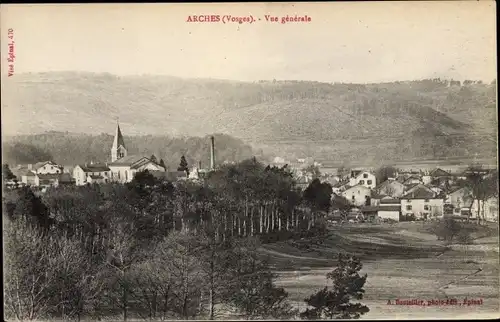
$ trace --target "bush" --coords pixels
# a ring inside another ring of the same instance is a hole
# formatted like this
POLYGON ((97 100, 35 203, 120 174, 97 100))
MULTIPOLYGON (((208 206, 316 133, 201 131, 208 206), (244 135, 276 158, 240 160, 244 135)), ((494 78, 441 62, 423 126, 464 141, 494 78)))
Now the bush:
POLYGON ((470 238, 470 234, 469 230, 453 218, 447 218, 443 220, 436 222, 430 230, 437 236, 438 240, 443 240, 450 243, 459 238, 463 240, 470 238))

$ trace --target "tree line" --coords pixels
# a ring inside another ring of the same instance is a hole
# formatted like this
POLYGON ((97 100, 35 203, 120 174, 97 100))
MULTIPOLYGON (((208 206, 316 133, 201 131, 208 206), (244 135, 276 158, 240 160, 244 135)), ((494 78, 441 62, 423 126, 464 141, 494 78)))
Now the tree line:
MULTIPOLYGON (((27 188, 10 191, 4 196, 5 242, 5 309, 8 317, 23 320, 50 318, 74 319, 107 317, 127 319, 191 319, 199 317, 214 319, 228 313, 248 318, 286 318, 294 316, 323 316, 328 309, 312 299, 310 306, 317 308, 314 312, 299 312, 288 302, 286 290, 275 285, 275 275, 267 259, 259 251, 260 244, 286 238, 303 237, 321 234, 324 230, 323 218, 330 205, 331 187, 316 180, 303 192, 296 188, 293 176, 287 168, 267 167, 252 158, 237 164, 224 166, 208 175, 203 183, 183 181, 173 183, 159 180, 147 172, 139 172, 132 182, 124 185, 114 184, 50 188, 41 196, 27 188)), ((340 261, 338 270, 348 272, 355 258, 340 261)), ((341 274, 337 279, 347 283, 355 282, 341 274)), ((353 291, 347 286, 342 289, 348 299, 353 291)), ((330 304, 341 310, 347 310, 345 305, 330 304)), ((360 314, 355 310, 344 314, 360 314)), ((364 283, 356 282, 361 289, 364 283)))
MULTIPOLYGON (((94 135, 57 132, 48 132, 43 134, 31 135, 20 135, 7 138, 4 147, 3 162, 10 164, 27 164, 50 160, 63 165, 73 165, 94 162, 103 162, 110 161, 110 151, 114 136, 107 134, 94 135)), ((201 162, 203 167, 208 167, 210 155, 210 145, 209 137, 198 137, 176 138, 165 136, 157 136, 147 135, 145 136, 125 136, 125 142, 128 154, 155 155, 166 162, 166 166, 171 170, 175 170, 177 161, 185 154, 190 165, 201 162)), ((215 134, 217 159, 221 161, 241 161, 253 156, 262 157, 262 154, 240 140, 224 134, 215 134)))

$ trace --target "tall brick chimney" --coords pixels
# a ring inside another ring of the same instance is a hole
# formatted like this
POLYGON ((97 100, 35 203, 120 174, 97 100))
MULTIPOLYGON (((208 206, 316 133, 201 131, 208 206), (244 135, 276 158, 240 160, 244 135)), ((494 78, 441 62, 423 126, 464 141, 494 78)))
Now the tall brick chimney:
POLYGON ((210 162, 210 166, 211 170, 214 170, 215 168, 215 149, 214 136, 211 136, 211 148, 210 152, 211 152, 210 162))

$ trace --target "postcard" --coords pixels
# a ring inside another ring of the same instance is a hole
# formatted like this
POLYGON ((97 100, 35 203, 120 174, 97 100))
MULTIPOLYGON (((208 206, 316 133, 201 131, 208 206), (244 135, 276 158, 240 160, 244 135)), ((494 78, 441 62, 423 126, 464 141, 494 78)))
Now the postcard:
POLYGON ((495 1, 389 1, 385 2, 89 4, 7 4, 1 6, 1 81, 2 175, 4 238, 4 318, 8 320, 83 320, 87 321, 192 320, 470 319, 499 317, 498 147, 496 25, 495 1))

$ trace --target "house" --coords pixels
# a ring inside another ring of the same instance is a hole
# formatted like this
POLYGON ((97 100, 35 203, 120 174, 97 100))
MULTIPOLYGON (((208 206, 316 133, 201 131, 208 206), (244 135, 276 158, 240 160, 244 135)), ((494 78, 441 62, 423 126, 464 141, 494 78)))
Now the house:
POLYGON ((75 180, 73 178, 70 173, 63 173, 59 175, 58 184, 61 185, 71 185, 75 184, 75 180))
POLYGON ((360 184, 349 188, 341 193, 342 196, 349 201, 351 205, 358 206, 365 205, 369 205, 371 202, 370 197, 371 199, 371 189, 362 184, 360 184))
POLYGON ((384 194, 379 194, 378 192, 374 191, 373 190, 371 194, 370 205, 373 206, 378 206, 383 198, 387 198, 388 196, 384 194))
POLYGON ((30 170, 37 174, 59 174, 63 173, 63 171, 64 167, 55 163, 51 161, 45 161, 43 162, 39 162, 31 166, 28 166, 29 170, 30 170))
POLYGON ((59 180, 60 174, 58 173, 56 174, 35 174, 35 183, 34 185, 38 187, 48 187, 52 186, 57 187, 59 184, 59 180))
POLYGON ((349 180, 349 184, 352 186, 358 185, 362 185, 370 189, 372 189, 376 187, 376 179, 375 175, 367 171, 357 170, 353 170, 352 172, 351 170, 351 175, 349 180))
POLYGON ((441 187, 432 185, 425 185, 433 191, 438 195, 445 194, 445 189, 441 187))
POLYGON ((338 182, 332 186, 332 192, 338 195, 342 195, 340 194, 345 191, 351 187, 351 186, 348 182, 344 181, 340 181, 338 182))
POLYGON ((31 170, 27 170, 24 174, 21 175, 21 182, 26 185, 35 185, 36 182, 35 177, 36 179, 36 174, 32 171, 31 170))
POLYGON ((423 183, 420 177, 416 175, 411 175, 407 177, 406 178, 402 183, 405 186, 416 184, 418 184, 423 183))
POLYGON ((382 219, 388 219, 398 221, 400 221, 401 207, 401 201, 397 199, 382 199, 378 208, 377 216, 382 219))
POLYGON ((137 155, 127 155, 127 151, 119 124, 117 124, 116 132, 111 150, 111 160, 112 162, 107 165, 109 168, 111 173, 110 180, 123 183, 132 181, 133 178, 137 172, 147 170, 151 172, 154 171, 161 171, 165 172, 166 170, 163 166, 159 165, 155 160, 145 156, 137 155))
POLYGON ((378 194, 390 196, 394 198, 398 198, 402 196, 404 193, 405 189, 405 185, 397 180, 390 179, 385 181, 379 185, 375 188, 378 194))
POLYGON ((404 216, 414 216, 418 219, 428 219, 443 216, 443 210, 444 200, 428 187, 422 184, 414 186, 401 197, 401 211, 404 216))
POLYGON ((88 183, 108 183, 111 179, 111 169, 107 165, 103 164, 86 164, 84 165, 76 165, 73 170, 73 177, 75 181, 76 185, 84 185, 88 183))
POLYGON ((364 219, 370 222, 372 222, 376 221, 378 217, 377 214, 378 210, 378 206, 373 206, 369 205, 371 206, 362 206, 360 209, 364 219))
MULTIPOLYGON (((439 168, 436 168, 429 173, 431 180, 430 182, 438 186, 448 186, 452 184, 454 176, 450 173, 446 171, 439 168)), ((427 177, 425 181, 428 181, 427 177)))
POLYGON ((454 208, 470 207, 472 201, 470 197, 470 193, 468 189, 464 187, 454 189, 447 194, 445 202, 448 204, 452 204, 454 208))
POLYGON ((203 180, 207 175, 210 171, 209 169, 202 169, 200 164, 198 167, 194 167, 190 170, 189 174, 188 179, 195 180, 203 180))

